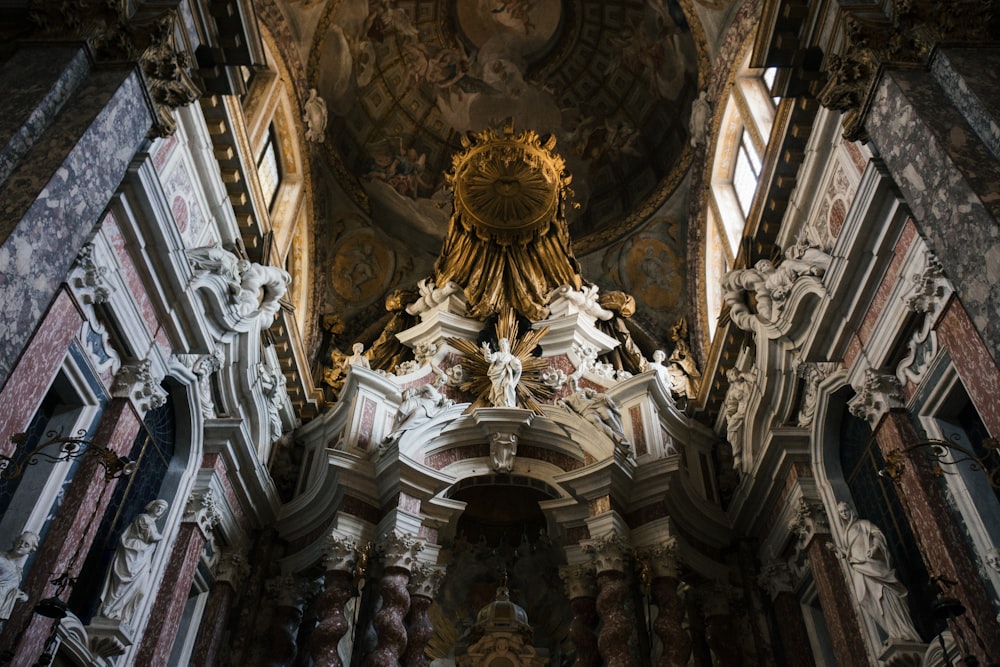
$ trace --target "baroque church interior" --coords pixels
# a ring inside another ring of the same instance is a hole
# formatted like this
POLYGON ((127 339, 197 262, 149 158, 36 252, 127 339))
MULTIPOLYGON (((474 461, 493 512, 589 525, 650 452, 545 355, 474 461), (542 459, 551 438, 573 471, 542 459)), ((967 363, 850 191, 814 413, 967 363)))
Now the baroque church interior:
POLYGON ((10 0, 0 5, 0 216, 0 664, 114 667, 126 665, 367 666, 983 666, 1000 664, 1000 53, 997 0, 625 0, 109 0, 101 2, 10 0))

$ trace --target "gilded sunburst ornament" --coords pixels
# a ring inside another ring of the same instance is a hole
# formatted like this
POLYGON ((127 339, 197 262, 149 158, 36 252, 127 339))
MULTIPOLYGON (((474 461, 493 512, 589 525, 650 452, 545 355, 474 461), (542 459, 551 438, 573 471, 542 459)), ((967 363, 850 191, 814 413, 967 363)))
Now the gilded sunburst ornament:
POLYGON ((531 330, 520 336, 517 319, 513 309, 508 308, 501 312, 495 326, 496 337, 499 342, 499 350, 493 350, 489 346, 478 347, 474 341, 449 337, 448 342, 465 357, 462 361, 464 374, 468 379, 460 385, 460 389, 476 397, 466 412, 482 407, 522 407, 541 415, 540 401, 551 396, 553 390, 544 384, 540 376, 548 367, 548 361, 543 358, 533 356, 533 351, 549 330, 547 326, 531 330), (507 347, 510 356, 507 374, 498 376, 498 370, 494 361, 496 353, 507 347), (513 399, 505 402, 502 397, 508 388, 513 399), (511 383, 510 387, 504 386, 507 381, 511 383))

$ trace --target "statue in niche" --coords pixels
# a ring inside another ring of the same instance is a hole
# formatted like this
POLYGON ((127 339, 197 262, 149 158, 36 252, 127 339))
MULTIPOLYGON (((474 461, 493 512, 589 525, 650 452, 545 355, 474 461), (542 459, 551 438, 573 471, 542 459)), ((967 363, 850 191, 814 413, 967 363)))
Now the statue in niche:
POLYGON ((491 438, 490 453, 492 466, 493 470, 497 472, 508 473, 512 470, 517 450, 518 435, 511 433, 494 433, 491 438))
POLYGON ((345 373, 353 366, 359 366, 363 368, 370 369, 370 363, 366 356, 363 354, 364 348, 363 343, 357 342, 352 345, 352 354, 346 357, 343 362, 343 368, 345 373))
POLYGON ((667 374, 673 395, 680 400, 685 401, 695 398, 698 392, 701 378, 696 362, 692 356, 687 342, 688 332, 686 318, 682 317, 672 328, 671 338, 675 341, 675 346, 667 363, 667 374))
POLYGON ((708 90, 702 90, 699 94, 698 98, 693 101, 691 111, 689 122, 690 144, 693 147, 706 142, 710 128, 711 116, 711 108, 708 99, 708 90))
POLYGON ((17 602, 28 600, 28 595, 20 589, 24 564, 28 556, 36 550, 39 542, 39 537, 36 533, 29 531, 24 531, 14 540, 10 549, 0 554, 0 629, 10 616, 17 602))
POLYGON ((902 583, 898 581, 890 562, 890 557, 884 533, 870 521, 858 518, 854 508, 846 502, 839 502, 837 508, 844 525, 844 544, 837 549, 840 556, 845 559, 850 569, 853 589, 863 611, 868 616, 884 631, 890 640, 922 641, 912 623, 906 601, 907 592, 902 583))
POLYGON ((482 344, 483 358, 489 364, 487 375, 491 383, 491 387, 488 396, 489 403, 496 407, 517 407, 516 388, 522 373, 522 361, 511 352, 510 341, 503 336, 499 340, 497 352, 492 351, 488 342, 482 344))
POLYGON ((444 397, 433 384, 427 383, 419 387, 410 388, 404 391, 403 399, 395 420, 396 426, 392 432, 385 438, 384 443, 389 444, 396 442, 406 431, 411 430, 431 420, 452 405, 453 401, 444 397))
POLYGON ((725 373, 730 384, 724 400, 723 409, 727 427, 727 438, 732 448, 733 466, 738 471, 742 469, 743 463, 743 430, 746 408, 746 402, 749 396, 749 381, 753 379, 753 375, 749 373, 743 373, 732 367, 725 373))
POLYGON ((139 604, 150 585, 152 557, 157 543, 163 538, 156 525, 157 520, 166 513, 169 506, 165 500, 157 499, 147 504, 144 511, 137 516, 122 534, 100 597, 99 614, 104 617, 129 623, 133 618, 139 604))
POLYGON ((317 143, 323 143, 325 139, 325 132, 328 118, 327 103, 318 95, 318 91, 314 88, 310 88, 309 92, 309 96, 304 106, 304 121, 306 125, 306 140, 317 143))

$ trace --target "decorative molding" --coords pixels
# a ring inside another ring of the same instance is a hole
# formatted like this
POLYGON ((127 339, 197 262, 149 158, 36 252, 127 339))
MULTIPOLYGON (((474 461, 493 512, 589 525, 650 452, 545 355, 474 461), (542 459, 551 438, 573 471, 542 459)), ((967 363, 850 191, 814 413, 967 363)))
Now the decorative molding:
POLYGON ((849 411, 855 416, 865 420, 874 428, 883 415, 891 409, 903 406, 903 398, 900 381, 896 376, 879 372, 870 368, 865 370, 862 385, 854 387, 857 395, 848 401, 849 411))
POLYGON ((122 365, 116 375, 111 389, 112 397, 127 398, 134 401, 141 412, 152 410, 165 405, 168 395, 160 386, 158 379, 152 375, 150 359, 146 359, 134 363, 122 365))
POLYGON ((71 272, 72 276, 71 281, 74 291, 84 304, 97 305, 107 302, 115 288, 106 278, 110 270, 107 266, 98 266, 94 259, 95 248, 93 242, 88 242, 81 248, 71 272))
POLYGON ((923 67, 937 42, 992 40, 997 33, 997 17, 990 4, 971 0, 955 0, 946 4, 927 0, 891 0, 883 16, 874 16, 869 6, 858 12, 847 11, 843 21, 845 39, 839 53, 831 53, 826 65, 826 83, 815 95, 822 106, 843 113, 844 139, 867 141, 867 133, 864 127, 864 117, 883 64, 918 66, 923 67))
POLYGON ((809 500, 801 497, 798 502, 798 507, 795 515, 789 523, 789 529, 797 539, 797 547, 803 551, 817 534, 828 534, 830 530, 829 521, 822 503, 817 500, 809 500))
POLYGON ((203 534, 209 536, 214 527, 218 525, 221 519, 221 514, 214 490, 210 489, 193 491, 189 496, 184 511, 183 522, 197 523, 203 534))
POLYGON ((214 568, 215 582, 225 582, 238 590, 244 583, 250 572, 250 567, 246 556, 240 552, 229 548, 221 551, 214 568))

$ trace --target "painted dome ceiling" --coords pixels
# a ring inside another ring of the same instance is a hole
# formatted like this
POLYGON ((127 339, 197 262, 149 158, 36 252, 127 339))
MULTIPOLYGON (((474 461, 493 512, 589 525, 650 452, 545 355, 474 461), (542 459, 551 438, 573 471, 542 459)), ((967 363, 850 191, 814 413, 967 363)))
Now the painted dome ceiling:
POLYGON ((591 0, 573 2, 554 0, 460 0, 447 2, 419 0, 341 1, 307 16, 315 23, 307 74, 329 106, 328 150, 339 168, 357 180, 353 195, 379 225, 397 232, 407 227, 438 240, 446 231, 451 197, 444 177, 463 132, 482 130, 511 118, 517 127, 554 135, 572 176, 576 207, 570 213, 571 231, 579 253, 607 244, 642 222, 669 196, 689 163, 687 124, 691 101, 697 95, 698 51, 683 10, 672 0, 614 3, 591 0))

